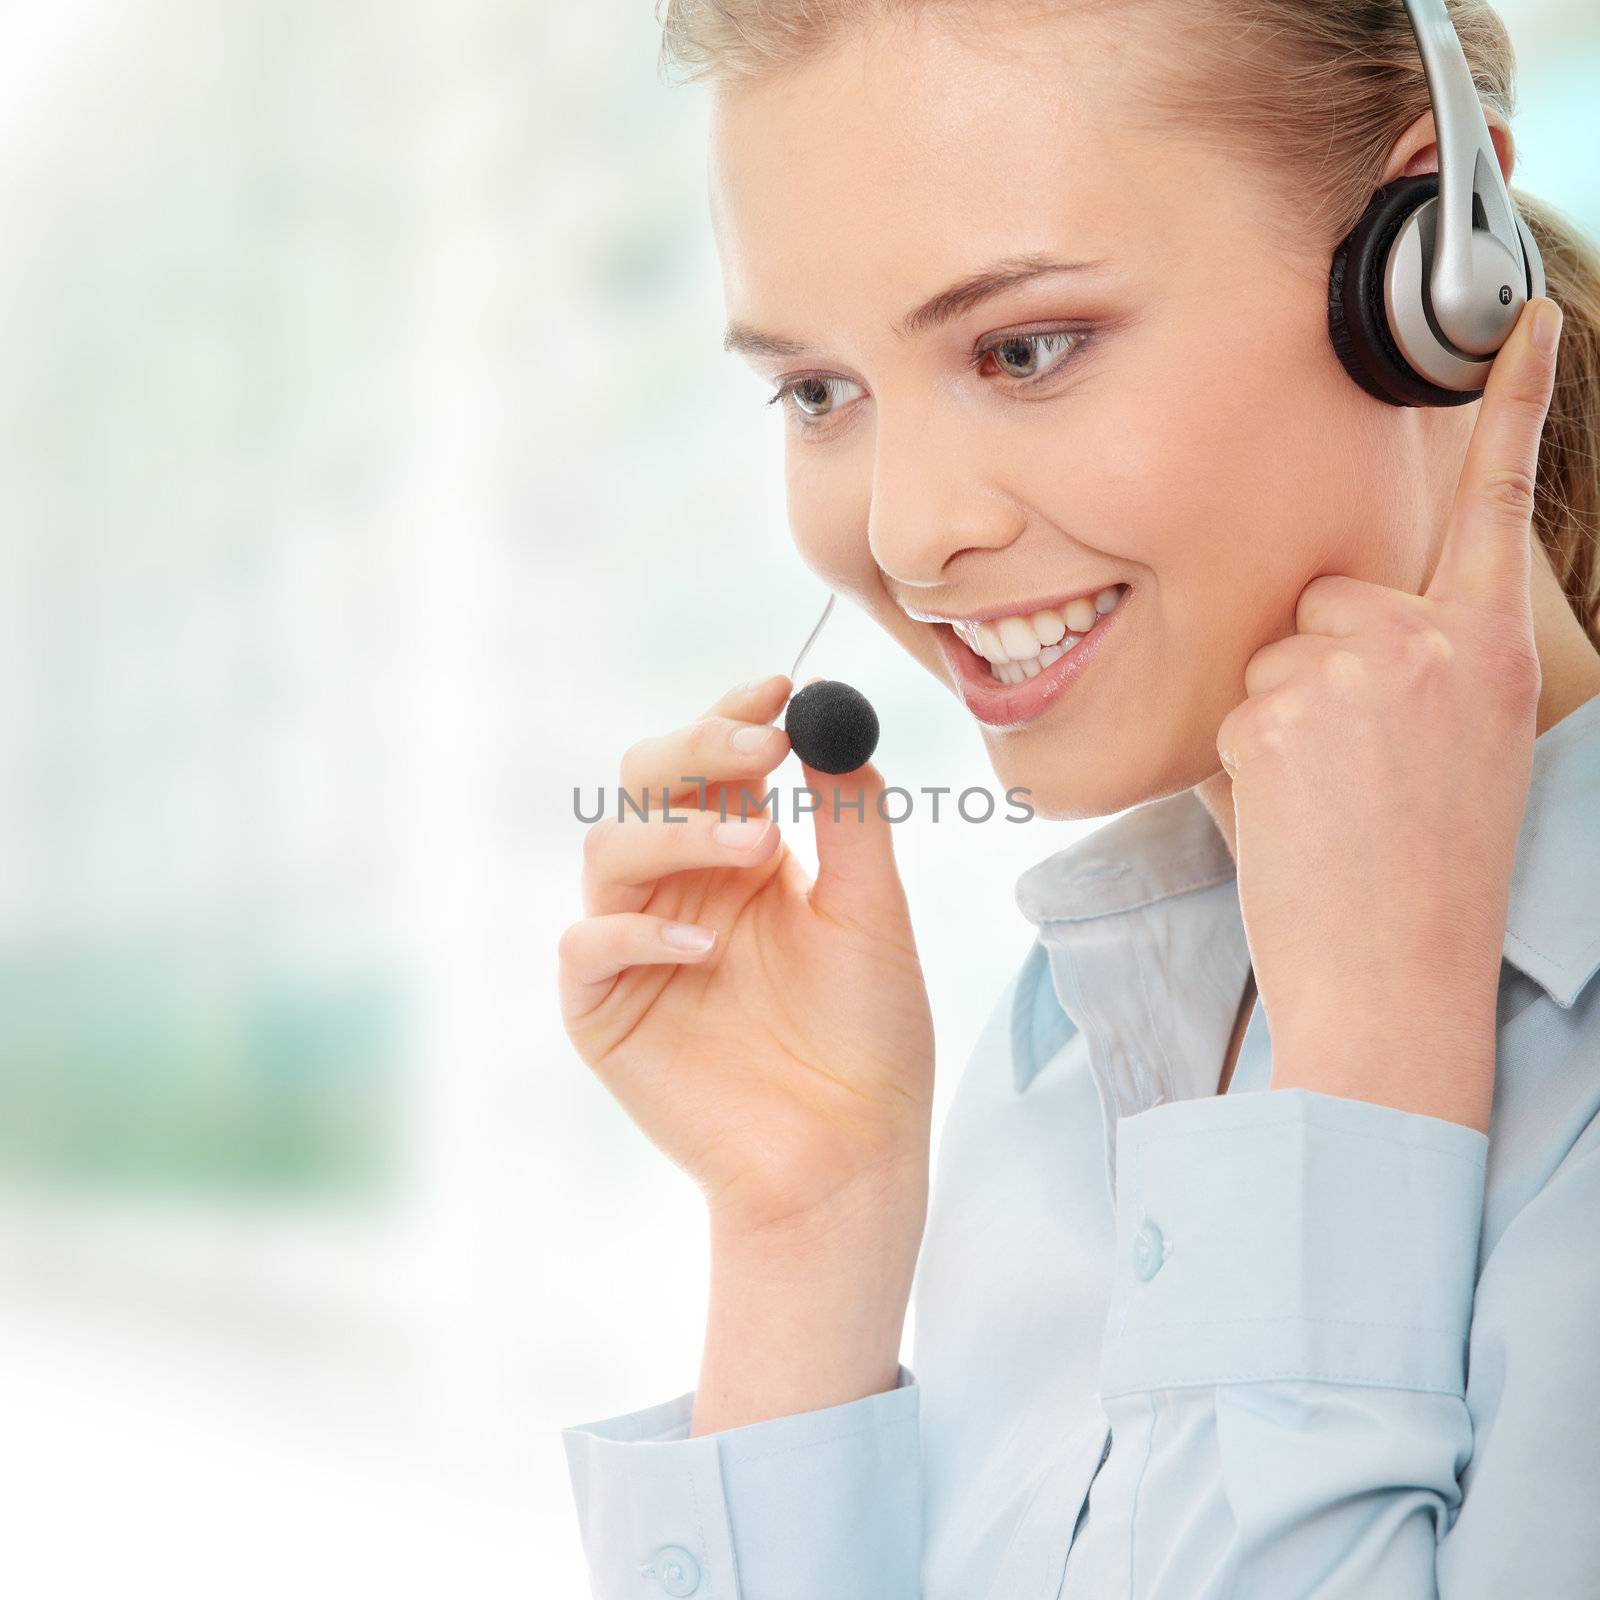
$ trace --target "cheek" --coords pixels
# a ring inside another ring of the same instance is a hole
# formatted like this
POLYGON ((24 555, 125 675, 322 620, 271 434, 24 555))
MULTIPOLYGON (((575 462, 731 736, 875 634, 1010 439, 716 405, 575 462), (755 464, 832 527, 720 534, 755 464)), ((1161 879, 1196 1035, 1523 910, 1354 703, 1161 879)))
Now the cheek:
POLYGON ((881 593, 878 572, 867 540, 870 504, 870 467, 858 474, 843 460, 812 464, 805 456, 806 446, 786 441, 785 478, 788 523, 794 544, 804 563, 831 589, 863 599, 881 593))
POLYGON ((1255 644, 1275 636, 1304 584, 1330 563, 1342 561, 1372 516, 1361 487, 1371 474, 1355 472, 1357 420, 1337 388, 1324 393, 1320 369, 1303 369, 1261 350, 1237 352, 1233 366, 1215 371, 1215 377, 1151 386, 1120 419, 1102 458, 1107 504, 1119 508, 1110 526, 1120 530, 1118 554, 1149 570, 1162 611, 1194 628, 1197 636, 1261 634, 1255 644))

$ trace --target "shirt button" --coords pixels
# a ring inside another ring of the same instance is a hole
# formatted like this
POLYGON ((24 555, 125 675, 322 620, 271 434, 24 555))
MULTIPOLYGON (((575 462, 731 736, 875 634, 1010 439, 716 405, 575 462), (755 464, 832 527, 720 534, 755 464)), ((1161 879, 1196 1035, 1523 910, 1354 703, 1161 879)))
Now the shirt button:
POLYGON ((1138 1231, 1133 1242, 1133 1263, 1136 1274, 1143 1282, 1151 1279, 1163 1263, 1165 1252, 1165 1242, 1160 1228, 1147 1218, 1138 1231))
POLYGON ((645 1569, 647 1574, 655 1577, 667 1595, 681 1597, 693 1595, 699 1587, 700 1571, 695 1559, 685 1548, 674 1546, 660 1548, 654 1555, 652 1566, 645 1569))

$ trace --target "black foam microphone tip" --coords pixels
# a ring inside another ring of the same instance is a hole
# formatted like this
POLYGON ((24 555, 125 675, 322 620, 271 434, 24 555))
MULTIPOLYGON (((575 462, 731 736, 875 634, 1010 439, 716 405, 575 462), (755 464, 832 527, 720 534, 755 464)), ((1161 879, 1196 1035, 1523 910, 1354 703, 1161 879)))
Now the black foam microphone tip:
POLYGON ((801 689, 789 700, 785 716, 785 728, 794 751, 807 765, 819 771, 835 775, 853 772, 868 761, 876 748, 880 732, 877 715, 867 698, 847 683, 821 679, 801 689))

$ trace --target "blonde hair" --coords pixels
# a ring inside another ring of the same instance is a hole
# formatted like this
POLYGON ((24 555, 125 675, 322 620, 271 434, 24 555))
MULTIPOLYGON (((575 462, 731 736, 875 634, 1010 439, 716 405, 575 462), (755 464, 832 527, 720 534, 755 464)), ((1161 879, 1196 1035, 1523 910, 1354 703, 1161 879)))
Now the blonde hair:
MULTIPOLYGON (((1150 126, 1202 140, 1259 170, 1271 186, 1284 240, 1328 256, 1371 200, 1396 140, 1431 107, 1416 41, 1401 0, 1026 0, 685 0, 657 0, 655 15, 661 27, 660 73, 731 88, 792 72, 852 33, 886 18, 932 12, 970 29, 1002 9, 1043 17, 1159 7, 1175 19, 1169 47, 1139 95, 1150 126)), ((1557 208, 1511 185, 1510 193, 1542 252, 1547 294, 1561 305, 1565 317, 1554 392, 1539 451, 1534 528, 1572 610, 1600 649, 1600 458, 1595 449, 1600 393, 1600 246, 1557 208)), ((1515 54, 1503 22, 1488 0, 1446 0, 1480 99, 1509 122, 1516 108, 1515 54)))

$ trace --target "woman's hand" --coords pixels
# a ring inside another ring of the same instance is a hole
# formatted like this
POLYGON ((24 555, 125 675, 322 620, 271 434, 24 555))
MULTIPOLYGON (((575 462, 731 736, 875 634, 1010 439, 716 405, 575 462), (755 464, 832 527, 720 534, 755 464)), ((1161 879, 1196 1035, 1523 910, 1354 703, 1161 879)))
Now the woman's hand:
POLYGON ((1239 895, 1256 977, 1273 1035, 1273 1087, 1303 1087, 1443 1117, 1487 1132, 1493 1089, 1498 978, 1516 845, 1528 795, 1541 678, 1530 601, 1531 524, 1539 443, 1551 396, 1556 357, 1531 340, 1535 315, 1554 301, 1530 302, 1492 365, 1436 570, 1421 596, 1340 575, 1318 576, 1301 591, 1294 636, 1270 642, 1251 657, 1244 675, 1248 698, 1221 722, 1216 745, 1233 782, 1239 895))
POLYGON ((568 927, 561 940, 559 982, 564 1025, 580 1054, 654 1143, 698 1182, 711 1210, 714 1237, 794 1255, 895 1236, 909 1273, 925 1215, 934 1043, 928 999, 886 822, 876 812, 883 781, 872 765, 839 779, 804 766, 805 782, 822 796, 813 818, 820 870, 814 882, 784 843, 778 821, 757 811, 767 774, 790 752, 787 735, 769 724, 793 688, 786 675, 731 690, 694 723, 630 747, 621 761, 620 784, 640 805, 649 790, 649 819, 612 813, 591 826, 584 841, 584 919, 568 927), (673 941, 698 931, 713 938, 708 948, 673 941), (662 787, 671 795, 671 821, 661 814, 662 787), (740 823, 742 793, 752 820, 740 823))
POLYGON ((778 822, 757 813, 766 775, 789 753, 787 734, 767 724, 789 697, 791 680, 781 675, 732 690, 695 723, 628 749, 619 783, 650 815, 596 821, 584 839, 584 917, 562 935, 559 978, 564 1024, 579 1052, 653 1142, 697 1181, 710 1207, 712 1272, 705 1349, 692 1422, 693 1436, 847 1402, 894 1386, 903 1321, 926 1211, 933 1065, 931 1014, 887 825, 876 811, 883 781, 871 765, 840 779, 801 768, 819 800, 813 816, 819 866, 814 882, 784 844, 778 822), (710 943, 673 942, 698 931, 710 943))

